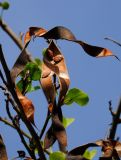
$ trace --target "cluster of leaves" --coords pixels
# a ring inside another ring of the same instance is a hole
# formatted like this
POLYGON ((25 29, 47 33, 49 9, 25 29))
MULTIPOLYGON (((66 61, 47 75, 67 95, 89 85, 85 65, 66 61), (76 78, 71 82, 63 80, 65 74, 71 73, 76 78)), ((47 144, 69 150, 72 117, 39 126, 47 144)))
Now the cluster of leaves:
MULTIPOLYGON (((44 144, 44 149, 49 149, 55 142, 57 140, 62 150, 55 152, 51 153, 49 159, 54 160, 58 158, 58 160, 65 160, 66 158, 69 160, 73 157, 77 159, 92 159, 96 153, 95 150, 90 151, 86 150, 89 146, 87 146, 84 150, 82 146, 78 148, 74 149, 74 152, 70 151, 67 155, 64 152, 67 145, 67 139, 66 132, 65 128, 75 120, 72 118, 68 118, 64 117, 62 111, 61 106, 66 105, 70 105, 74 102, 81 106, 87 105, 89 99, 88 95, 79 89, 75 88, 69 90, 70 81, 66 65, 64 57, 52 39, 63 39, 71 41, 77 43, 82 46, 85 52, 91 56, 95 57, 110 56, 114 56, 110 50, 100 47, 90 45, 82 41, 77 40, 70 30, 64 27, 60 26, 54 28, 47 32, 45 29, 37 27, 30 27, 29 31, 26 33, 24 41, 25 45, 25 49, 27 47, 32 37, 32 36, 37 37, 43 37, 47 40, 49 44, 48 48, 43 50, 43 62, 36 58, 33 62, 29 62, 22 68, 20 63, 21 54, 19 57, 12 70, 11 74, 14 80, 16 79, 15 76, 20 74, 22 78, 17 84, 17 86, 21 92, 24 94, 30 91, 38 89, 40 87, 32 87, 32 81, 37 81, 39 80, 44 93, 47 99, 48 104, 49 116, 51 115, 51 119, 52 123, 49 129, 45 135, 44 144), (19 72, 15 73, 16 66, 20 68, 19 72), (81 153, 75 154, 78 149, 81 153), (59 87, 57 87, 57 79, 59 84, 59 87), (55 96, 59 94, 57 103, 57 96, 55 96), (80 151, 83 150, 83 152, 80 151)), ((34 124, 34 119, 27 118, 30 122, 34 124)), ((27 116, 27 110, 24 109, 25 113, 27 116)), ((17 97, 20 97, 19 93, 17 97)), ((98 146, 95 143, 94 146, 98 146)), ((32 111, 32 116, 34 113, 32 111)), ((33 111, 34 109, 32 104, 33 111)))

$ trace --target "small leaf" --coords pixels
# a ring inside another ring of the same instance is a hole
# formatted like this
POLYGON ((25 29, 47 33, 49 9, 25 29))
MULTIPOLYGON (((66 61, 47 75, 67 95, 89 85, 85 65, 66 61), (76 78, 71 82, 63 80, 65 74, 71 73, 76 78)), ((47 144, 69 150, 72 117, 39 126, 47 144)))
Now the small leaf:
POLYGON ((64 102, 66 105, 70 105, 74 102, 81 106, 83 106, 87 104, 89 100, 89 98, 87 94, 80 90, 76 88, 72 88, 74 89, 70 89, 65 97, 64 102))
POLYGON ((37 90, 41 88, 40 86, 29 86, 31 87, 27 88, 27 92, 32 92, 37 90))
POLYGON ((44 57, 47 51, 47 48, 45 48, 42 50, 42 54, 44 57))
POLYGON ((75 119, 73 118, 67 118, 63 117, 62 123, 63 123, 64 128, 67 128, 70 124, 74 122, 75 119))
POLYGON ((53 152, 53 148, 51 147, 49 148, 48 149, 49 153, 52 154, 53 152))
POLYGON ((6 1, 0 4, 0 6, 5 10, 7 10, 9 7, 10 6, 8 2, 6 1))
MULTIPOLYGON (((28 83, 26 87, 25 93, 31 92, 41 89, 41 87, 39 86, 32 86, 32 83, 28 83)), ((17 86, 22 93, 23 90, 23 81, 21 79, 17 84, 17 86)))
POLYGON ((84 158, 91 160, 94 158, 97 152, 96 150, 91 150, 93 151, 86 150, 83 155, 84 158))
POLYGON ((66 160, 66 155, 62 152, 58 151, 57 152, 53 152, 51 155, 50 153, 49 160, 66 160))
POLYGON ((32 85, 32 81, 28 81, 27 83, 23 81, 25 80, 21 79, 20 82, 19 80, 17 84, 16 84, 20 91, 25 94, 25 93, 29 92, 34 91, 34 87, 32 85))
POLYGON ((21 78, 20 82, 19 80, 17 84, 16 84, 20 91, 21 93, 23 90, 23 80, 21 78))
POLYGON ((27 63, 27 64, 25 68, 25 70, 29 70, 30 74, 30 76, 31 80, 38 81, 36 80, 40 80, 41 76, 41 70, 39 66, 35 63, 31 62, 27 63))
POLYGON ((38 66, 38 68, 39 66, 41 70, 42 64, 42 63, 40 59, 39 58, 35 58, 34 62, 35 60, 35 62, 38 66))

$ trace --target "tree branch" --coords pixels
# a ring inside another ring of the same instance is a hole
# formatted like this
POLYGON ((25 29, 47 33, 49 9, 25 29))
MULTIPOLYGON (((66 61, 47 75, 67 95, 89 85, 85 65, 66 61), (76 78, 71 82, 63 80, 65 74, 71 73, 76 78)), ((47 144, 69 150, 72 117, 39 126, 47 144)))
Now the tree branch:
MULTIPOLYGON (((5 118, 0 117, 0 121, 13 128, 14 129, 16 129, 14 125, 9 121, 5 118)), ((21 132, 26 138, 31 139, 31 136, 27 134, 27 133, 22 130, 21 131, 21 132)))
POLYGON ((32 57, 30 55, 31 55, 28 51, 26 48, 25 50, 26 46, 24 46, 20 37, 18 37, 14 31, 1 19, 0 20, 0 26, 8 35, 18 47, 22 52, 24 49, 24 54, 29 55, 29 57, 31 61, 33 61, 32 57))
POLYGON ((7 65, 3 54, 1 44, 0 46, 0 57, 1 63, 3 67, 7 81, 8 86, 7 87, 13 97, 13 98, 15 101, 20 110, 21 114, 19 112, 19 116, 20 116, 22 120, 25 124, 32 136, 36 144, 37 150, 38 148, 38 152, 40 159, 41 160, 46 160, 46 157, 45 157, 43 149, 40 142, 39 136, 38 136, 30 122, 28 121, 23 110, 23 108, 19 100, 14 87, 10 74, 10 72, 7 65))
POLYGON ((16 35, 8 25, 1 19, 0 20, 0 25, 1 27, 9 36, 21 50, 24 48, 24 47, 20 38, 16 36, 16 35))
POLYGON ((0 71, 0 76, 5 86, 7 85, 7 82, 5 80, 1 70, 0 71))
POLYGON ((112 125, 110 129, 110 133, 109 134, 108 139, 114 140, 115 139, 115 135, 116 133, 117 127, 119 123, 121 112, 121 99, 120 97, 119 105, 118 105, 116 113, 112 116, 113 120, 112 121, 112 125))

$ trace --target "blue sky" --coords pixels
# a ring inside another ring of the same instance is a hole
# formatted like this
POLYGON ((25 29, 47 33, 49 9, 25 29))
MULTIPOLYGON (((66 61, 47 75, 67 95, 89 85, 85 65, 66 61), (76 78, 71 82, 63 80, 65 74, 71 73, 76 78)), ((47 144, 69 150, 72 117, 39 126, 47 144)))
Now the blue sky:
MULTIPOLYGON (((108 101, 112 99, 112 104, 115 108, 118 104, 119 99, 121 95, 121 62, 112 57, 102 58, 94 58, 87 55, 79 45, 70 42, 64 41, 58 41, 58 44, 65 57, 71 81, 70 88, 76 87, 86 92, 89 96, 90 100, 87 106, 81 108, 75 104, 71 106, 63 107, 64 116, 75 118, 75 122, 67 128, 68 140, 68 148, 69 150, 79 145, 99 139, 105 138, 108 131, 109 125, 111 122, 111 116, 108 109, 108 101)), ((93 45, 96 45, 108 48, 121 59, 121 48, 111 42, 104 40, 105 37, 110 37, 120 42, 121 42, 121 24, 120 20, 121 10, 120 8, 121 4, 120 0, 115 1, 113 0, 75 0, 63 0, 59 1, 55 0, 36 0, 16 1, 10 0, 10 9, 4 13, 4 19, 14 31, 18 34, 21 32, 25 33, 30 26, 38 26, 49 29, 59 25, 67 27, 74 33, 77 38, 93 45)), ((23 148, 18 137, 14 131, 0 123, 0 133, 2 134, 7 147, 9 158, 16 156, 16 151, 23 148)), ((36 107, 35 118, 37 125, 41 128, 45 118, 47 105, 45 98, 43 96, 42 90, 28 95, 28 96, 33 99, 33 102, 36 107)), ((0 29, 0 43, 2 44, 6 59, 10 68, 20 52, 8 36, 0 29)), ((41 57, 41 52, 43 48, 48 47, 43 39, 37 39, 29 45, 29 49, 34 57, 41 57)), ((121 127, 119 127, 117 134, 120 138, 121 132, 121 127)), ((0 108, 1 112, 5 113, 3 105, 0 108)), ((1 95, 0 99, 2 99, 1 95)))

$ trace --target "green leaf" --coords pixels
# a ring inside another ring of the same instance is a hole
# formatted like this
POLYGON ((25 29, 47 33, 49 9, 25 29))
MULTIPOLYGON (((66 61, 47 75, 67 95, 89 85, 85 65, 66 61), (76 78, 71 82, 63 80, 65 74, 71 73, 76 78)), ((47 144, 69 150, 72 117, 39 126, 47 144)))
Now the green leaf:
POLYGON ((47 48, 44 48, 42 51, 42 55, 44 56, 46 54, 47 48))
POLYGON ((23 81, 21 80, 16 84, 20 91, 22 92, 23 88, 23 81))
POLYGON ((70 105, 74 102, 81 106, 83 106, 87 104, 89 100, 89 98, 87 94, 77 88, 72 88, 74 89, 70 89, 65 97, 64 102, 64 104, 69 105, 70 105))
POLYGON ((25 92, 30 92, 35 91, 41 88, 40 86, 32 86, 32 82, 26 84, 28 85, 24 86, 24 83, 22 79, 17 83, 17 86, 22 93, 23 90, 25 86, 25 92))
POLYGON ((42 65, 42 63, 39 58, 35 58, 35 60, 34 60, 36 64, 37 64, 40 69, 41 69, 42 65))
POLYGON ((0 5, 4 10, 7 10, 9 7, 10 6, 8 2, 6 0, 4 3, 3 1, 0 5))
POLYGON ((31 86, 33 85, 29 86, 27 89, 27 92, 30 92, 35 91, 41 88, 40 86, 31 86))
POLYGON ((97 152, 98 151, 94 150, 90 151, 86 150, 83 155, 84 158, 91 160, 94 158, 97 152))
POLYGON ((66 160, 66 155, 62 152, 58 151, 57 152, 53 152, 51 155, 50 153, 49 160, 66 160))
POLYGON ((17 86, 22 93, 23 89, 25 92, 31 92, 29 91, 32 86, 32 81, 28 81, 26 84, 26 87, 24 81, 22 78, 19 82, 18 80, 17 86))
POLYGON ((63 117, 62 121, 64 128, 67 128, 70 124, 74 122, 75 119, 73 118, 69 118, 63 117))
MULTIPOLYGON (((32 82, 30 83, 28 83, 26 87, 26 92, 30 92, 35 91, 39 89, 41 89, 41 87, 39 86, 32 86, 32 82)), ((23 80, 20 80, 17 84, 17 86, 22 93, 23 90, 23 86, 24 88, 23 84, 23 80)))
POLYGON ((40 65, 39 67, 36 63, 31 62, 27 63, 27 64, 25 68, 26 72, 28 69, 30 73, 29 72, 30 76, 30 79, 35 81, 40 80, 42 71, 41 72, 40 65))
POLYGON ((41 63, 40 59, 36 58, 33 62, 28 62, 25 67, 23 71, 21 72, 20 76, 25 79, 26 76, 28 80, 31 81, 36 81, 40 80, 42 72, 41 67, 42 69, 42 61, 41 63))
POLYGON ((51 155, 53 153, 53 149, 52 146, 47 149, 51 155))

